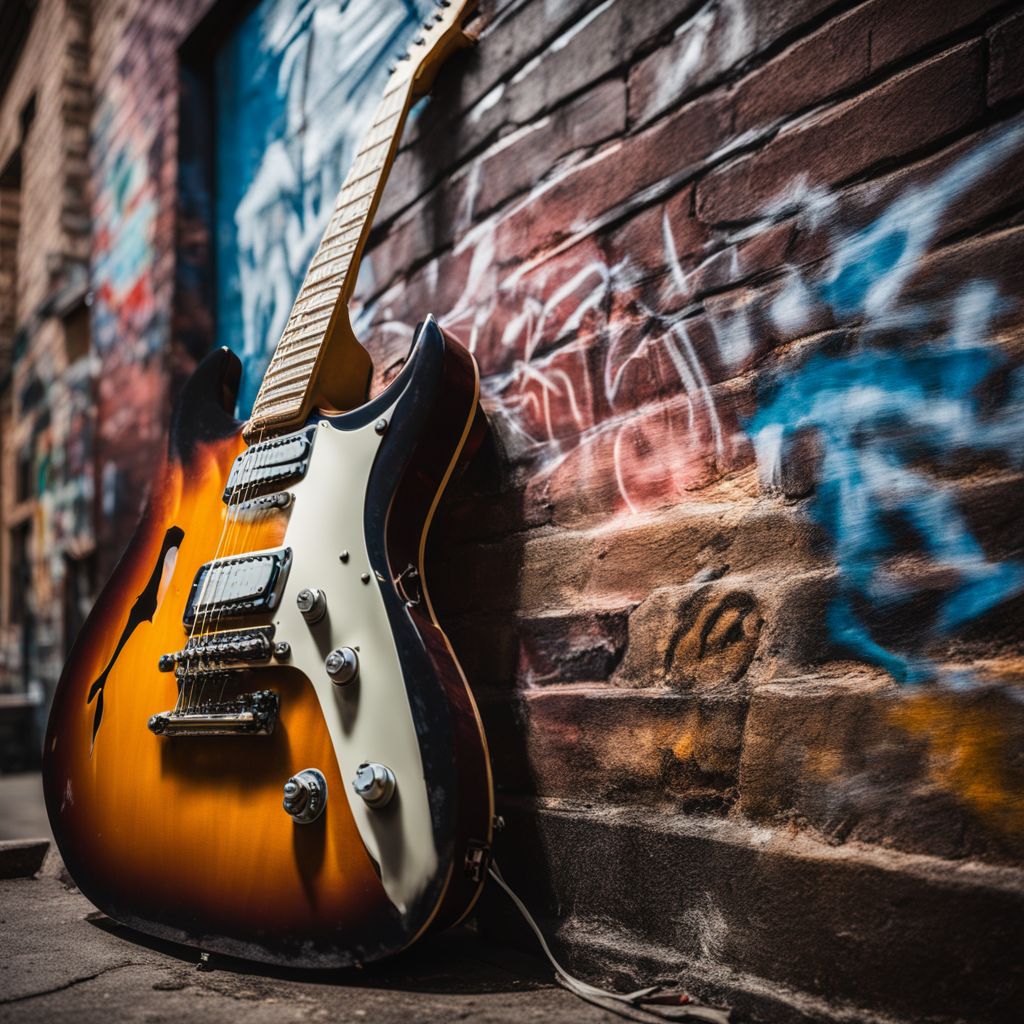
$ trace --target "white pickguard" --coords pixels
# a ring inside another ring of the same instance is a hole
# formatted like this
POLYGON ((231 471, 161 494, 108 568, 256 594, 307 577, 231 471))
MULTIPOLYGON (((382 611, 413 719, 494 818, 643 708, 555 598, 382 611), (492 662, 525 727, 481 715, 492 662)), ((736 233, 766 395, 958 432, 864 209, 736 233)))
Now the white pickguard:
POLYGON ((328 793, 328 815, 333 802, 346 799, 367 850, 379 865, 383 888, 403 914, 437 874, 438 859, 418 742, 396 649, 377 579, 362 583, 361 574, 373 572, 365 546, 363 516, 367 484, 378 449, 388 438, 377 434, 373 422, 357 430, 341 431, 323 421, 318 425, 308 471, 302 480, 288 488, 295 495, 284 544, 292 549, 293 561, 275 618, 275 639, 291 644, 291 664, 306 674, 317 692, 345 786, 345 793, 328 793), (359 763, 376 761, 390 767, 398 780, 395 795, 386 808, 369 808, 350 787, 359 763), (359 651, 359 678, 343 688, 335 685, 323 666, 329 651, 344 645, 359 651), (304 588, 320 588, 327 598, 327 615, 310 626, 296 608, 296 595, 304 588), (347 563, 338 556, 348 550, 347 563))

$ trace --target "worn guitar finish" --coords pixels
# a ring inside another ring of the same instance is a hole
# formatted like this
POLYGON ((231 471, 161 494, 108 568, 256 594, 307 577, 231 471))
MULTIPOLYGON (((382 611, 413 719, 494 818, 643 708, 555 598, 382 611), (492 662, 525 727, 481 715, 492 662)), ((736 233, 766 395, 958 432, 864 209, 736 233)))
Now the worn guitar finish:
POLYGON ((224 349, 203 361, 175 409, 167 456, 136 534, 80 635, 55 693, 44 749, 44 787, 51 826, 67 867, 85 894, 109 916, 151 934, 257 960, 312 966, 346 965, 376 959, 402 949, 428 930, 457 922, 472 907, 485 877, 492 827, 492 788, 485 740, 472 695, 432 609, 424 578, 424 547, 440 496, 456 467, 470 457, 484 430, 476 362, 428 316, 401 373, 383 393, 367 402, 371 360, 352 334, 347 307, 373 216, 411 103, 426 90, 445 54, 468 43, 473 0, 438 0, 437 9, 393 74, 348 176, 246 424, 232 418, 241 364, 224 349))
POLYGON ((428 319, 403 372, 382 395, 356 412, 310 420, 317 435, 306 475, 291 487, 288 507, 257 511, 218 556, 291 547, 293 560, 276 613, 243 617, 231 625, 276 625, 275 637, 290 642, 289 656, 227 675, 225 695, 271 689, 281 701, 276 726, 270 736, 161 737, 146 727, 150 717, 176 705, 179 681, 158 667, 161 656, 183 646, 183 615, 197 570, 214 558, 228 506, 221 501, 234 460, 245 447, 231 414, 239 364, 225 349, 211 354, 196 373, 178 406, 166 461, 135 537, 83 630, 57 690, 46 740, 45 793, 53 831, 71 874, 87 896, 109 916, 152 934, 258 960, 313 965, 342 965, 379 958, 404 947, 428 927, 450 924, 470 909, 482 880, 473 855, 490 842, 492 808, 488 759, 473 700, 433 612, 422 579, 422 546, 440 490, 477 440, 477 376, 472 358, 428 319), (327 782, 327 810, 312 824, 299 824, 282 810, 282 782, 309 766, 321 770, 327 782), (387 762, 397 775, 397 795, 380 811, 366 806, 350 785, 358 760, 387 762), (349 685, 338 687, 324 670, 324 654, 340 641, 359 648, 360 675, 349 685), (310 626, 295 609, 298 590, 320 586, 330 602, 324 620, 310 626))

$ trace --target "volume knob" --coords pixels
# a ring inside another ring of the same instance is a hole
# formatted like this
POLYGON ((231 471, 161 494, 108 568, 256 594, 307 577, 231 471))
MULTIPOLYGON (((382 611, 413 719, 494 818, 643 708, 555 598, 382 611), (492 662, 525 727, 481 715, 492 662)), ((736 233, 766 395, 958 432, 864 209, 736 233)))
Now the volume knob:
POLYGON ((327 797, 327 785, 325 777, 319 770, 310 768, 302 771, 288 779, 284 786, 282 806, 295 822, 302 824, 314 822, 323 812, 327 797))
POLYGON ((385 806, 393 797, 396 787, 396 778, 391 769, 382 764, 374 762, 365 762, 360 764, 352 784, 355 791, 364 801, 367 805, 373 808, 379 808, 385 806))
POLYGON ((325 660, 325 669, 336 685, 343 686, 353 681, 358 673, 359 666, 358 655, 354 649, 346 646, 332 650, 325 660))
POLYGON ((326 598, 324 592, 317 588, 305 588, 296 595, 296 604, 304 619, 311 624, 318 622, 323 618, 326 611, 326 598))

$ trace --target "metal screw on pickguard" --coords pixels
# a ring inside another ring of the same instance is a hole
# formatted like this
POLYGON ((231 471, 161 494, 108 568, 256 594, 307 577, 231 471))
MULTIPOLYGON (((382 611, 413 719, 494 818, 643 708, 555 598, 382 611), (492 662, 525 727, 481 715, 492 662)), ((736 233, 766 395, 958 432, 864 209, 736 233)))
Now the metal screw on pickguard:
POLYGON ((373 808, 379 808, 385 806, 393 797, 396 787, 396 779, 394 773, 385 765, 373 762, 360 764, 352 784, 355 791, 364 801, 367 805, 373 808))
POLYGON ((387 419, 382 417, 375 422, 374 426, 375 432, 379 435, 383 435, 388 427, 388 423, 387 419))
POLYGON ((348 550, 343 550, 339 555, 339 559, 342 563, 346 563, 349 561, 350 555, 348 550))
POLYGON ((276 659, 281 660, 285 660, 289 658, 291 653, 291 648, 288 642, 281 641, 274 645, 274 654, 276 659))
POLYGON ((361 580, 364 584, 368 584, 370 581, 370 575, 367 571, 361 574, 361 580))

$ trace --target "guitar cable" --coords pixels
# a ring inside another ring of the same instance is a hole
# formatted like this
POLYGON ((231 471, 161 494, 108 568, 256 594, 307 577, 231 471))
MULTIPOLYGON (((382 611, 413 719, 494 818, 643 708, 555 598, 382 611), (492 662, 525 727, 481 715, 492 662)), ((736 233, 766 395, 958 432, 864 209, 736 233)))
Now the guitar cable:
POLYGON ((629 993, 621 993, 592 985, 570 974, 555 958, 539 926, 525 905, 504 879, 493 859, 488 869, 489 875, 511 900, 537 939, 545 955, 553 967, 558 983, 583 1000, 626 1019, 644 1022, 688 1020, 706 1021, 710 1024, 730 1024, 731 1011, 701 1004, 683 990, 666 991, 659 984, 629 993))

